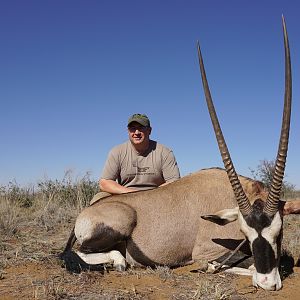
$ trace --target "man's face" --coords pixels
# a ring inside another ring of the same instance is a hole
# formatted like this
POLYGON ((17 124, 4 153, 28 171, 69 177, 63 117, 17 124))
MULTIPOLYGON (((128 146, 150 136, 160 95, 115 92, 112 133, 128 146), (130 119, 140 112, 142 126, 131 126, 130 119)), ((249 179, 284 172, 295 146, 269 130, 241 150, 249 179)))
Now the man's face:
POLYGON ((146 127, 136 122, 132 122, 128 127, 128 130, 129 138, 132 144, 137 145, 139 145, 149 141, 149 137, 151 132, 151 127, 146 127))

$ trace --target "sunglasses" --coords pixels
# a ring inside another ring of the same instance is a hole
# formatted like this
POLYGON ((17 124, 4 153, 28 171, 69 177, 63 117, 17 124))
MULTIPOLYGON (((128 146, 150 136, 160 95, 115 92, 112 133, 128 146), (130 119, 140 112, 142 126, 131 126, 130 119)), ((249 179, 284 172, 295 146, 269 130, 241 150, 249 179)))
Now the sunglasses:
POLYGON ((136 126, 128 126, 128 130, 131 132, 135 132, 137 130, 142 132, 146 130, 148 128, 150 128, 145 126, 139 125, 136 126))

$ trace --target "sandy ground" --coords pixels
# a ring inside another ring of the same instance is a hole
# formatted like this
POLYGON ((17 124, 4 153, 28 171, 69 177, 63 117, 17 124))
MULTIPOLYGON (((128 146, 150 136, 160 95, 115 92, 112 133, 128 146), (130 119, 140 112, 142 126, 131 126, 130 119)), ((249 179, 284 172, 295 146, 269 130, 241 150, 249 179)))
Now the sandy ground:
POLYGON ((264 299, 291 299, 299 299, 300 291, 300 268, 294 268, 294 273, 283 281, 283 288, 276 292, 268 292, 261 289, 255 289, 250 282, 252 278, 221 273, 212 275, 193 272, 194 266, 181 267, 173 270, 167 269, 159 271, 141 270, 128 271, 122 274, 115 271, 107 271, 103 274, 96 271, 90 272, 86 271, 79 274, 70 274, 63 268, 55 258, 50 258, 42 262, 28 262, 5 269, 0 281, 0 299, 264 299))

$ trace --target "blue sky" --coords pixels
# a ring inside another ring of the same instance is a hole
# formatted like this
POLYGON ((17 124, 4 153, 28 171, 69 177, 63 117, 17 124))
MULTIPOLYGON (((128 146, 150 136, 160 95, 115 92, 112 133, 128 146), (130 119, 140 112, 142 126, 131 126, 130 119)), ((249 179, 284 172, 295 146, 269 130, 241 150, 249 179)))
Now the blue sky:
POLYGON ((286 18, 291 50, 293 75, 293 107, 289 149, 285 180, 300 188, 300 114, 300 71, 299 6, 298 1, 257 0, 253 1, 182 1, 113 1, 18 1, 0 1, 0 96, 1 106, 0 129, 0 184, 4 185, 14 179, 22 185, 34 183, 44 178, 61 179, 70 168, 77 177, 91 171, 92 178, 98 179, 109 150, 115 145, 127 140, 126 121, 132 113, 146 113, 152 121, 152 138, 172 148, 176 156, 182 175, 213 166, 223 166, 215 139, 205 103, 197 59, 196 40, 200 42, 209 82, 219 119, 237 172, 249 177, 262 159, 272 160, 276 157, 281 124, 284 89, 284 56, 281 15, 286 18))

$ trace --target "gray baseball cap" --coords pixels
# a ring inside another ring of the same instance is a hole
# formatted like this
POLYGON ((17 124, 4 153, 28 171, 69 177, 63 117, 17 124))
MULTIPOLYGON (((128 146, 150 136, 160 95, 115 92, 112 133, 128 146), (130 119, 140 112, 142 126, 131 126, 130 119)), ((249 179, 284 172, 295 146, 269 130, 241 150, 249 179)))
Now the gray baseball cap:
POLYGON ((131 124, 129 123, 136 122, 142 125, 142 126, 149 127, 150 127, 150 121, 148 117, 144 114, 133 114, 128 120, 128 126, 131 124))

